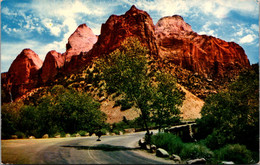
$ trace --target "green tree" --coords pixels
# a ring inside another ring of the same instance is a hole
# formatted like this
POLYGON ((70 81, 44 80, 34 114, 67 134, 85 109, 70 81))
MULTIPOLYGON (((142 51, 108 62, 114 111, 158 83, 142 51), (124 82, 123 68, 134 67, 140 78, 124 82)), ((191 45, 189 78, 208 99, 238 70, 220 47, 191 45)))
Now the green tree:
POLYGON ((249 69, 245 70, 241 72, 239 78, 233 83, 229 86, 227 90, 211 96, 206 99, 205 104, 201 112, 202 118, 197 121, 199 128, 199 134, 202 135, 202 138, 207 137, 206 142, 212 149, 216 149, 221 147, 228 143, 233 144, 237 143, 246 145, 249 149, 257 150, 259 143, 259 131, 258 127, 259 119, 259 79, 258 65, 249 69))
POLYGON ((180 92, 176 86, 176 82, 172 75, 164 73, 158 72, 156 74, 156 82, 155 80, 156 85, 153 88, 152 106, 152 120, 156 123, 159 128, 159 132, 162 130, 160 129, 170 126, 174 123, 178 123, 180 120, 180 110, 179 108, 182 104, 184 97, 184 93, 180 92))
POLYGON ((148 57, 149 57, 147 48, 142 46, 138 39, 133 38, 129 38, 125 40, 120 48, 96 62, 97 66, 100 70, 102 75, 102 79, 106 81, 106 88, 109 93, 118 92, 123 94, 125 98, 134 104, 141 112, 140 116, 145 126, 148 136, 150 135, 148 124, 151 120, 151 116, 153 116, 154 121, 158 122, 161 126, 165 122, 161 120, 156 120, 156 118, 164 116, 162 119, 168 119, 171 115, 178 116, 180 112, 177 107, 183 101, 178 97, 174 97, 175 94, 179 92, 174 86, 174 81, 167 80, 165 79, 169 78, 159 72, 157 74, 149 68, 148 63, 148 57), (153 81, 155 76, 158 82, 153 81), (163 100, 163 104, 158 103, 163 100), (171 88, 170 85, 173 85, 171 88))
POLYGON ((96 102, 89 96, 85 93, 81 93, 76 91, 72 89, 67 89, 60 85, 56 85, 40 97, 35 100, 38 104, 36 105, 34 104, 24 105, 21 103, 16 103, 4 104, 2 107, 2 125, 3 123, 2 136, 4 138, 9 138, 17 132, 23 133, 27 136, 41 137, 46 133, 52 136, 57 133, 63 133, 61 132, 71 133, 75 133, 81 130, 93 132, 99 129, 105 125, 106 115, 100 111, 100 103, 96 102))
POLYGON ((11 103, 7 103, 2 105, 1 108, 1 122, 2 126, 1 133, 1 138, 3 139, 7 139, 11 137, 11 135, 14 135, 16 131, 17 132, 19 124, 20 116, 20 109, 23 105, 23 103, 21 102, 15 102, 11 103))
POLYGON ((48 131, 51 135, 58 131, 63 132, 74 133, 78 131, 83 130, 93 132, 104 124, 106 117, 104 113, 100 111, 100 103, 96 102, 89 96, 87 94, 78 92, 71 89, 72 90, 65 89, 63 86, 57 85, 52 88, 51 92, 53 95, 42 98, 42 101, 37 108, 40 115, 41 129, 41 133, 48 131))

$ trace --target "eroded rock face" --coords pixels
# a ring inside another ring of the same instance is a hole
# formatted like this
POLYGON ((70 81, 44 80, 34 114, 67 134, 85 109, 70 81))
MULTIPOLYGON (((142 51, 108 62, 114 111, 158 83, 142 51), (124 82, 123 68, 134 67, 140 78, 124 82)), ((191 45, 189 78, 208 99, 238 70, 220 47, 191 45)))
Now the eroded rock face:
POLYGON ((11 65, 6 75, 6 84, 3 84, 4 90, 7 90, 10 95, 13 94, 12 98, 16 98, 22 95, 28 91, 28 90, 33 89, 36 85, 38 81, 38 77, 39 71, 43 64, 42 60, 39 57, 35 52, 30 49, 24 49, 16 58, 11 65))
POLYGON ((36 53, 30 49, 24 49, 16 58, 11 65, 8 72, 9 78, 11 83, 15 85, 24 84, 30 83, 30 82, 34 80, 38 70, 42 67, 43 63, 42 61, 36 53))
POLYGON ((211 79, 217 77, 232 77, 243 68, 250 66, 249 61, 242 47, 233 42, 229 42, 210 36, 200 35, 193 31, 190 25, 185 22, 182 17, 177 15, 161 18, 155 27, 151 17, 144 11, 138 9, 133 5, 131 9, 124 14, 119 16, 115 15, 110 16, 106 23, 102 24, 100 37, 96 36, 86 24, 81 24, 69 38, 66 47, 66 51, 62 54, 55 51, 50 51, 45 58, 44 64, 32 50, 28 49, 24 49, 17 57, 6 74, 2 74, 2 85, 7 93, 11 90, 14 98, 18 97, 37 86, 43 85, 48 81, 52 81, 58 73, 67 74, 78 71, 87 65, 95 58, 99 58, 110 53, 121 46, 122 42, 129 37, 135 37, 150 50, 150 54, 158 63, 158 68, 162 68, 163 65, 174 64, 181 67, 204 76, 211 79))
POLYGON ((97 37, 92 31, 86 24, 81 24, 70 37, 69 36, 68 42, 66 45, 66 51, 64 54, 66 57, 66 62, 68 62, 70 61, 72 56, 77 55, 78 55, 82 52, 87 52, 92 49, 93 45, 97 42, 97 37))
POLYGON ((78 27, 73 34, 69 37, 68 42, 66 45, 66 52, 62 54, 65 58, 65 63, 63 69, 62 67, 62 72, 70 73, 81 69, 87 64, 85 63, 90 62, 89 57, 85 56, 93 47, 93 45, 97 42, 98 38, 86 24, 83 24, 79 26, 78 27))
POLYGON ((43 83, 47 82, 48 80, 52 80, 57 74, 60 69, 64 66, 65 58, 62 54, 55 51, 55 50, 51 50, 53 51, 48 52, 45 58, 42 68, 41 78, 43 83))
POLYGON ((157 44, 159 48, 159 53, 160 57, 184 68, 202 74, 207 77, 220 77, 231 76, 235 73, 240 71, 242 68, 250 66, 249 61, 242 47, 237 44, 233 42, 227 42, 223 40, 210 36, 203 35, 199 35, 191 30, 191 26, 184 22, 183 17, 174 15, 176 16, 161 18, 158 22, 155 27, 155 33, 157 44))
POLYGON ((157 55, 157 51, 154 32, 154 25, 152 20, 150 16, 144 11, 138 9, 133 5, 130 10, 123 15, 119 16, 115 15, 111 15, 104 25, 102 23, 101 33, 96 44, 94 46, 89 55, 95 57, 99 57, 103 55, 106 55, 118 48, 127 37, 137 37, 140 41, 142 43, 150 49, 151 54, 157 55))

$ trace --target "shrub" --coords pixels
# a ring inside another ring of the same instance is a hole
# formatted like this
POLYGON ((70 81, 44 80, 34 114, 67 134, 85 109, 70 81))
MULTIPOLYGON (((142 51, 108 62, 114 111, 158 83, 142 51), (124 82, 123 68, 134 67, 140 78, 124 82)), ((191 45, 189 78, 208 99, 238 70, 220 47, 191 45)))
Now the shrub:
POLYGON ((118 135, 119 135, 119 130, 113 130, 112 132, 118 135))
POLYGON ((133 106, 133 103, 129 103, 127 100, 123 99, 121 100, 117 100, 114 105, 114 107, 120 106, 121 104, 121 111, 123 111, 129 109, 133 106))
POLYGON ((180 137, 177 136, 169 133, 159 133, 157 134, 152 136, 151 139, 151 143, 156 145, 157 147, 162 148, 166 150, 171 154, 180 154, 182 149, 184 146, 184 144, 180 138, 180 137))
POLYGON ((245 147, 247 146, 236 144, 230 144, 220 149, 215 151, 216 156, 218 160, 223 161, 232 161, 237 164, 246 164, 257 163, 253 161, 251 152, 245 147))
POLYGON ((107 132, 109 132, 107 129, 103 128, 101 129, 102 135, 106 135, 107 132))
POLYGON ((76 137, 76 133, 75 133, 70 136, 72 137, 76 137))
POLYGON ((77 133, 81 136, 86 136, 86 133, 88 132, 81 130, 77 133))
POLYGON ((190 143, 186 143, 188 144, 185 144, 180 154, 181 158, 184 159, 189 159, 204 158, 208 161, 212 159, 214 155, 214 153, 209 149, 205 146, 201 144, 190 143))
POLYGON ((26 135, 22 132, 19 131, 15 133, 19 139, 23 139, 26 138, 26 135))

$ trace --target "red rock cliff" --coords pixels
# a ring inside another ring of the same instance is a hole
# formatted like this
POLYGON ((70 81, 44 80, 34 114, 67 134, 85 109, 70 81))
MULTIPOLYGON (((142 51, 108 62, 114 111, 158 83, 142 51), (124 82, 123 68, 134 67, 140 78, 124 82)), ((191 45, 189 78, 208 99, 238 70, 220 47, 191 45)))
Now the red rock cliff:
POLYGON ((138 9, 133 5, 130 10, 123 15, 119 16, 115 15, 111 15, 104 25, 102 23, 101 33, 96 44, 95 44, 93 48, 90 52, 89 56, 99 57, 110 53, 116 49, 121 45, 122 41, 129 37, 136 37, 145 45, 149 48, 152 54, 157 55, 157 51, 154 32, 154 25, 151 17, 144 11, 138 9))
POLYGON ((43 84, 49 80, 53 80, 53 79, 60 69, 64 66, 65 58, 62 54, 59 53, 54 50, 48 52, 46 56, 42 67, 42 71, 41 76, 43 84))
POLYGON ((7 83, 2 85, 10 92, 13 93, 13 97, 16 98, 22 95, 27 92, 27 91, 36 87, 38 81, 38 77, 39 71, 42 66, 43 62, 42 61, 36 53, 30 49, 24 49, 16 58, 11 65, 6 75, 6 81, 7 83))
POLYGON ((250 66, 249 61, 242 47, 237 44, 233 42, 227 42, 223 40, 210 36, 203 35, 199 35, 191 30, 191 26, 185 22, 181 16, 175 16, 161 18, 158 22, 155 27, 155 31, 156 39, 159 49, 159 53, 160 57, 189 70, 203 74, 207 77, 218 77, 231 76, 235 73, 240 71, 242 68, 250 66))
POLYGON ((127 37, 136 37, 149 49, 152 56, 175 64, 186 69, 199 73, 207 77, 218 77, 233 76, 234 73, 238 73, 243 67, 249 67, 249 61, 242 47, 233 42, 227 42, 211 36, 199 35, 191 29, 191 26, 185 22, 181 16, 173 15, 175 16, 161 18, 155 26, 150 16, 144 11, 138 9, 134 6, 124 14, 119 16, 115 15, 110 16, 106 23, 102 24, 100 37, 95 36, 90 28, 85 24, 80 25, 69 38, 66 47, 66 52, 61 54, 51 50, 45 57, 44 65, 37 55, 31 49, 24 49, 18 56, 12 64, 7 74, 3 74, 4 80, 2 86, 8 91, 11 89, 15 94, 15 98, 20 96, 38 85, 45 85, 38 82, 43 82, 52 81, 59 72, 69 74, 86 66, 93 58, 97 58, 110 53, 119 47, 127 37))
POLYGON ((81 24, 70 37, 69 36, 68 42, 66 45, 66 51, 64 54, 66 57, 66 62, 68 62, 70 61, 72 56, 77 55, 78 55, 82 52, 87 52, 92 49, 93 45, 97 42, 97 37, 92 31, 86 24, 81 24))

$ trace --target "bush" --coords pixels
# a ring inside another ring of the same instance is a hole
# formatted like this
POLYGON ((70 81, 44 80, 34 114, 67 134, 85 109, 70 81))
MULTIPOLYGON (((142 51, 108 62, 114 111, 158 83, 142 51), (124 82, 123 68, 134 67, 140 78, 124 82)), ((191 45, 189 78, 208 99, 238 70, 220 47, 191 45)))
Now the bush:
POLYGON ((86 136, 86 133, 88 132, 81 130, 77 133, 81 136, 86 136))
POLYGON ((15 136, 16 134, 19 139, 23 139, 26 138, 26 135, 22 132, 19 131, 15 133, 15 136))
POLYGON ((101 131, 102 135, 106 135, 107 132, 109 132, 107 129, 103 128, 99 131, 101 131))
POLYGON ((117 100, 114 105, 114 107, 120 106, 121 104, 121 111, 123 111, 129 109, 133 106, 133 103, 129 103, 127 100, 123 99, 121 100, 117 100))
POLYGON ((248 164, 257 163, 253 161, 251 152, 245 147, 247 146, 236 144, 230 144, 216 151, 215 152, 216 156, 219 161, 232 161, 237 164, 248 164))
POLYGON ((119 135, 119 130, 113 130, 112 132, 118 135, 119 135))
POLYGON ((180 157, 183 159, 189 159, 204 158, 208 161, 211 161, 212 157, 213 159, 214 153, 212 151, 205 146, 201 144, 190 143, 186 143, 188 144, 185 144, 180 154, 180 157))
POLYGON ((155 145, 159 148, 162 148, 166 150, 171 154, 175 154, 179 155, 180 154, 182 149, 184 146, 184 144, 180 138, 180 137, 177 136, 169 133, 159 133, 157 134, 152 136, 151 139, 151 143, 155 145))

